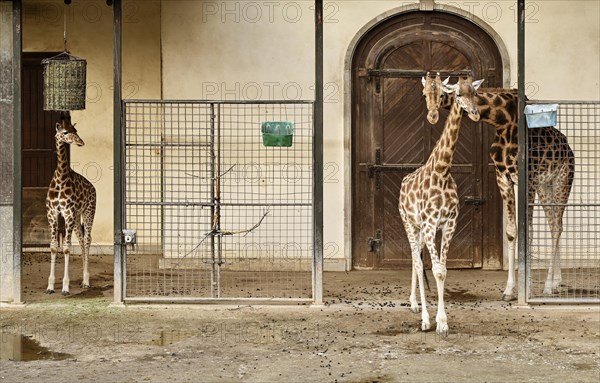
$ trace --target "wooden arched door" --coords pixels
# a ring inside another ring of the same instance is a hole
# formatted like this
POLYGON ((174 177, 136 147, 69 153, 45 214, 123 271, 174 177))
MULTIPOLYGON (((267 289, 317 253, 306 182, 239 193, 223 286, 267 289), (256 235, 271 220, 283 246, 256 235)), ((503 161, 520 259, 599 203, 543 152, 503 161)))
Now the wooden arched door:
MULTIPOLYGON (((470 21, 454 15, 437 12, 411 12, 387 20, 371 30, 360 42, 353 57, 352 90, 353 113, 352 118, 352 238, 353 264, 355 268, 393 269, 408 267, 411 261, 410 250, 398 210, 399 189, 402 178, 425 162, 440 135, 448 112, 442 111, 438 122, 434 127, 426 121, 426 107, 422 93, 421 76, 429 71, 456 75, 465 70, 472 70, 476 79, 484 78, 488 87, 502 87, 502 63, 499 51, 491 37, 470 21)), ((487 151, 495 134, 492 127, 464 118, 453 164, 452 173, 458 185, 461 205, 458 227, 449 251, 448 268, 500 268, 502 264, 502 205, 495 179, 495 171, 487 151)))

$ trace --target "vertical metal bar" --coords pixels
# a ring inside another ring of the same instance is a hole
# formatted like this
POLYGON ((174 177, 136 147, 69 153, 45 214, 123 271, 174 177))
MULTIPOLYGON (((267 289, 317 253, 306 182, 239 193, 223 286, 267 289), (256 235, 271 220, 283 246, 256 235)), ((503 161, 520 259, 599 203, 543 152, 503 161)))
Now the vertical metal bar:
POLYGON ((315 102, 313 112, 314 116, 313 121, 314 126, 313 137, 313 232, 314 237, 313 256, 313 304, 323 304, 323 0, 315 0, 315 102))
MULTIPOLYGON (((219 234, 221 233, 221 185, 221 152, 220 148, 221 138, 221 106, 220 103, 217 107, 217 112, 216 117, 217 121, 216 126, 217 131, 216 144, 217 149, 216 158, 216 174, 218 178, 218 199, 216 208, 217 208, 218 219, 216 223, 216 229, 219 234)), ((217 286, 218 298, 221 298, 221 277, 222 255, 222 235, 217 236, 217 286)))
POLYGON ((21 62, 22 42, 22 4, 21 0, 15 0, 13 3, 13 122, 14 126, 13 141, 13 250, 13 303, 22 303, 22 290, 21 286, 22 272, 22 159, 21 155, 22 149, 22 142, 21 91, 21 70, 22 66, 21 62))
POLYGON ((216 274, 215 238, 214 234, 216 229, 215 215, 216 211, 217 197, 215 191, 217 183, 218 182, 215 177, 215 152, 214 148, 215 128, 215 104, 211 102, 210 107, 210 154, 211 160, 210 164, 211 194, 211 214, 210 218, 211 238, 210 237, 211 245, 211 298, 215 298, 216 274))
POLYGON ((122 30, 121 25, 122 21, 121 0, 114 0, 113 4, 114 24, 114 85, 113 126, 114 132, 113 136, 114 144, 114 222, 114 303, 122 303, 124 299, 124 275, 123 271, 124 255, 123 234, 122 236, 123 224, 124 197, 123 176, 123 162, 124 136, 122 130, 121 117, 122 107, 121 84, 121 52, 122 30))
POLYGON ((519 172, 518 177, 518 194, 517 198, 518 208, 517 226, 518 230, 518 304, 522 305, 526 304, 527 295, 526 292, 526 275, 528 243, 527 206, 527 171, 528 167, 527 158, 527 132, 524 113, 525 105, 525 0, 518 0, 518 82, 519 114, 518 133, 519 141, 518 168, 519 172))

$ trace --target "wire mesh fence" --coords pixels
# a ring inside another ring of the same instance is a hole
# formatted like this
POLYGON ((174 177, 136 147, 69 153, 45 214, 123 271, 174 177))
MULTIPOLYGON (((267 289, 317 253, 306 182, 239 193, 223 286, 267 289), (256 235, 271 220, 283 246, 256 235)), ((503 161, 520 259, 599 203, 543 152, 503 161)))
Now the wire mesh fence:
POLYGON ((126 251, 125 268, 125 299, 147 298, 178 299, 184 298, 235 299, 310 299, 312 295, 313 224, 312 219, 312 170, 313 102, 273 102, 125 101, 124 113, 125 139, 125 228, 136 230, 137 244, 126 251), (275 131, 270 133, 290 136, 285 138, 291 146, 283 146, 277 141, 267 141, 262 132, 266 123, 294 127, 283 132, 275 131))
POLYGON ((527 160, 528 164, 528 217, 529 229, 527 271, 527 293, 529 301, 600 302, 600 201, 599 197, 600 161, 598 150, 600 143, 600 102, 559 102, 535 101, 528 104, 558 104, 556 128, 528 128, 527 160))

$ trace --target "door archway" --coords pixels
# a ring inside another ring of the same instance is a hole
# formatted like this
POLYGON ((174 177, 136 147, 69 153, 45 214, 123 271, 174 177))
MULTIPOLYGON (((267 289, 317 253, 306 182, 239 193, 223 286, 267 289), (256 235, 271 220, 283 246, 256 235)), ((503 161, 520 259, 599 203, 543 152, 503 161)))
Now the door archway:
MULTIPOLYGON (((421 76, 427 72, 441 72, 445 74, 457 74, 465 70, 472 71, 476 79, 484 78, 487 87, 501 87, 503 83, 503 66, 500 51, 493 39, 481 28, 465 18, 450 13, 414 11, 391 17, 371 28, 358 42, 352 58, 351 166, 352 172, 352 262, 354 268, 394 269, 407 267, 411 262, 410 249, 397 208, 400 184, 403 177, 424 163, 440 135, 448 112, 442 111, 438 124, 432 126, 426 120, 426 109, 422 94, 421 76)), ((495 170, 487 152, 494 135, 493 128, 464 118, 452 172, 458 185, 461 205, 458 227, 449 251, 448 268, 502 268, 502 205, 495 179, 495 170)))

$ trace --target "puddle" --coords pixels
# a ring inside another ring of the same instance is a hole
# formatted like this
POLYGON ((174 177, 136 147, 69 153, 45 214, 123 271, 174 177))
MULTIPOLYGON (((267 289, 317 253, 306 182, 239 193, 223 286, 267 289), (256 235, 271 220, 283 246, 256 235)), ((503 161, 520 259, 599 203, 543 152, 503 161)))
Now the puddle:
POLYGON ((53 352, 46 348, 39 345, 38 341, 23 335, 10 334, 2 333, 0 341, 0 360, 21 361, 50 360, 64 360, 72 357, 71 355, 57 352, 53 352))

